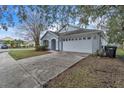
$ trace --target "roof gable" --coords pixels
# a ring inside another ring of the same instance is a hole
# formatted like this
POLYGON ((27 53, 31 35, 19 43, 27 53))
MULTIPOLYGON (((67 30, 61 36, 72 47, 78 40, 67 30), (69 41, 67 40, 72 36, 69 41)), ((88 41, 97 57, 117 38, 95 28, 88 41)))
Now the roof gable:
POLYGON ((47 31, 41 38, 41 40, 48 34, 52 34, 53 36, 58 37, 57 33, 51 31, 47 31))

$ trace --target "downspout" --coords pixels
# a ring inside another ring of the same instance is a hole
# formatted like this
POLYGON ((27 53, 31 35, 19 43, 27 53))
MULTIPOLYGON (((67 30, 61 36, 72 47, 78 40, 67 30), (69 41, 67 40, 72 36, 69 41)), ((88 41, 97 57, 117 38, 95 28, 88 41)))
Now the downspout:
POLYGON ((58 33, 58 51, 60 51, 60 43, 59 45, 60 41, 60 35, 58 33))
POLYGON ((61 51, 63 51, 63 41, 61 37, 61 51))
POLYGON ((102 36, 100 32, 100 36, 99 34, 100 38, 99 41, 100 39, 99 44, 99 49, 103 48, 102 47, 102 36))
POLYGON ((63 49, 63 42, 61 36, 60 38, 60 50, 62 53, 63 49))
POLYGON ((58 35, 58 51, 61 51, 61 45, 60 47, 61 42, 61 38, 59 34, 58 35))
POLYGON ((94 51, 93 50, 93 46, 94 48, 93 43, 93 35, 91 36, 92 38, 91 37, 92 41, 92 55, 94 51))
POLYGON ((58 38, 58 52, 60 50, 59 45, 59 35, 58 38))

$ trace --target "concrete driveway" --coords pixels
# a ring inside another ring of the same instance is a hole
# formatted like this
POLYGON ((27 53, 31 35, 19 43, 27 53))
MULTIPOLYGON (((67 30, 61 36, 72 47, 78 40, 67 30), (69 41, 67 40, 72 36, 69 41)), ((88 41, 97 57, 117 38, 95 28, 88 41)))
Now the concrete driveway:
POLYGON ((43 87, 43 83, 44 84, 51 79, 55 77, 62 72, 71 66, 87 56, 88 56, 88 54, 72 53, 68 53, 62 52, 64 53, 55 52, 53 53, 40 56, 33 57, 24 59, 17 61, 16 61, 9 56, 8 53, 1 53, 0 56, 1 61, 0 62, 0 87, 34 87, 43 87))

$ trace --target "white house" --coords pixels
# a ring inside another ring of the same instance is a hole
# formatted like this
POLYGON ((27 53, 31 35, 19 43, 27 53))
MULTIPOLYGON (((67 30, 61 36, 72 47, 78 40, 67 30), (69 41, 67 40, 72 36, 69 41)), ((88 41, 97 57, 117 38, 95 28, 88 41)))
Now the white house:
POLYGON ((58 32, 47 31, 41 38, 41 45, 47 45, 48 47, 48 49, 62 51, 76 52, 89 53, 94 53, 102 47, 102 42, 104 35, 103 31, 91 29, 79 29, 77 30, 72 31, 57 33, 58 32))

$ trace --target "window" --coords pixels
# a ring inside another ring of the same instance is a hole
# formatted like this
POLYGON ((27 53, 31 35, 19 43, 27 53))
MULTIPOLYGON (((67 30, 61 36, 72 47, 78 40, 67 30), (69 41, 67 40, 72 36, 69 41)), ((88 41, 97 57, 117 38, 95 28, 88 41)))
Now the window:
POLYGON ((43 43, 44 46, 49 46, 49 41, 48 40, 44 40, 43 43))
POLYGON ((68 41, 67 37, 66 40, 67 41, 68 41))
POLYGON ((92 38, 90 37, 86 38, 89 40, 92 38))
POLYGON ((65 39, 62 40, 65 41, 65 39))
POLYGON ((68 40, 70 41, 72 39, 69 38, 68 40))
POLYGON ((77 38, 74 39, 77 40, 77 38))
POLYGON ((86 40, 86 37, 83 37, 83 40, 86 40))
POLYGON ((75 39, 72 38, 71 40, 73 41, 75 39))
POLYGON ((82 40, 81 36, 80 38, 79 36, 79 40, 82 40))

